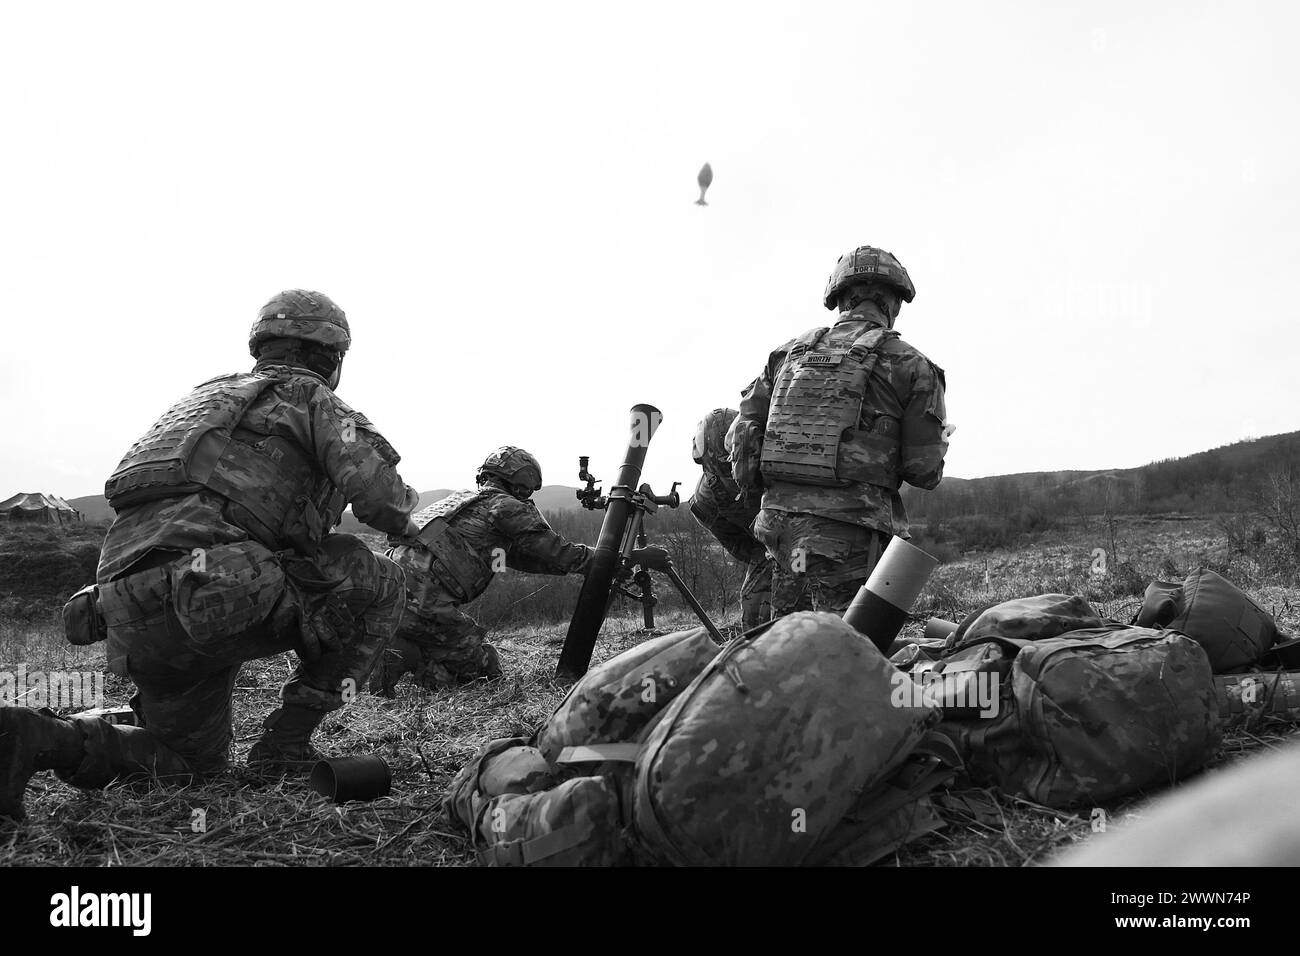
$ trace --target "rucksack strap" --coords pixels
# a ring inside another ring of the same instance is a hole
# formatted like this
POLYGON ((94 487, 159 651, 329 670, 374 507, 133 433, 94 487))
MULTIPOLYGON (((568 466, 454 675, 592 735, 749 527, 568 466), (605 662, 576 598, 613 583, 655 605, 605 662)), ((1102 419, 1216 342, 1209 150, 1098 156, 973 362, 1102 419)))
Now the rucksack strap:
POLYGON ((564 747, 556 760, 556 764, 585 763, 612 761, 634 763, 641 749, 641 743, 597 743, 594 744, 564 747))
POLYGON ((486 865, 505 866, 529 866, 578 846, 588 838, 589 830, 580 824, 571 824, 534 838, 494 844, 479 850, 478 855, 480 862, 486 865))

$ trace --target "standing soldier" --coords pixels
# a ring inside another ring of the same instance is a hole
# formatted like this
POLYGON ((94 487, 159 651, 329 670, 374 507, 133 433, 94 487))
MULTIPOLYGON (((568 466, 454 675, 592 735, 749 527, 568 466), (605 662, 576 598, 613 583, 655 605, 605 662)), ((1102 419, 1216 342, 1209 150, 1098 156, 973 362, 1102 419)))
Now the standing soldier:
POLYGON ((899 492, 902 481, 927 490, 939 485, 951 430, 946 424, 944 372, 892 331, 903 301, 911 302, 916 292, 905 269, 891 253, 865 245, 840 258, 824 292, 824 306, 841 312, 833 327, 813 329, 772 352, 762 373, 743 391, 740 412, 727 436, 736 482, 750 494, 762 489, 761 507, 753 532, 775 558, 772 605, 774 618, 805 608, 843 613, 869 574, 892 535, 909 537, 907 517, 899 492))
POLYGON ((755 538, 751 529, 759 510, 758 496, 744 496, 732 478, 730 461, 725 443, 725 437, 738 412, 728 407, 712 410, 699 424, 693 443, 693 458, 704 470, 690 501, 690 509, 697 522, 709 532, 731 556, 745 566, 746 572, 741 588, 742 627, 747 630, 771 619, 771 587, 773 562, 762 543, 755 538))
MULTIPOLYGON (((487 457, 476 474, 476 489, 455 492, 422 510, 413 520, 419 529, 414 540, 391 538, 388 554, 405 572, 407 603, 400 627, 370 688, 391 697, 400 678, 410 672, 417 684, 429 689, 503 676, 496 647, 485 641, 486 630, 460 608, 486 591, 496 573, 509 569, 553 575, 586 574, 593 548, 570 542, 552 529, 530 498, 542 485, 541 465, 533 455, 515 446, 501 446, 487 457)), ((666 566, 667 552, 654 546, 633 553, 652 566, 666 566)))
POLYGON ((49 712, 20 707, 0 708, 0 816, 22 817, 24 784, 35 771, 49 769, 74 786, 94 789, 121 777, 200 778, 227 768, 232 734, 232 693, 242 663, 294 650, 300 660, 248 758, 250 766, 277 773, 303 769, 318 757, 309 737, 325 715, 346 703, 372 670, 402 611, 402 571, 354 536, 329 533, 349 501, 358 519, 385 533, 414 533, 410 515, 419 498, 394 469, 400 457, 368 420, 334 395, 351 335, 344 312, 321 293, 290 289, 264 305, 249 337, 254 370, 212 378, 175 405, 128 452, 106 484, 106 496, 117 513, 104 542, 96 579, 110 669, 139 688, 132 702, 139 726, 119 726, 97 718, 57 718, 49 712))

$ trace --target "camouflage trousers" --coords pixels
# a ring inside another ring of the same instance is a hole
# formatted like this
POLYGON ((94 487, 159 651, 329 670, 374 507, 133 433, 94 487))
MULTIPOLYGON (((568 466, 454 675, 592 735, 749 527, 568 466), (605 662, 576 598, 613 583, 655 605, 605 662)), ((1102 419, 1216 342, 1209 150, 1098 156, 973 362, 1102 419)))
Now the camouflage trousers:
POLYGON ((502 675, 499 657, 495 647, 486 641, 486 630, 455 604, 452 596, 447 593, 445 602, 428 600, 428 593, 419 605, 409 602, 392 644, 386 653, 383 667, 372 689, 390 693, 404 673, 411 673, 414 681, 428 690, 474 681, 480 678, 494 679, 502 675))
POLYGON ((216 546, 101 585, 100 603, 108 626, 107 652, 111 671, 132 680, 139 689, 131 704, 143 729, 114 727, 102 721, 86 722, 87 764, 73 776, 80 786, 102 785, 117 777, 143 773, 155 776, 212 774, 228 766, 232 729, 232 696, 242 663, 293 650, 300 660, 279 694, 284 703, 325 712, 339 708, 359 691, 393 633, 402 612, 404 591, 402 570, 351 535, 328 535, 311 558, 278 555, 251 541, 216 546))
POLYGON ((774 563, 770 556, 764 554, 748 564, 741 589, 742 627, 746 631, 771 619, 772 615, 772 580, 774 563))
POLYGON ((798 610, 814 610, 843 614, 871 572, 890 539, 890 535, 881 531, 805 513, 762 509, 756 519, 752 530, 773 558, 771 603, 773 618, 779 618, 798 610))

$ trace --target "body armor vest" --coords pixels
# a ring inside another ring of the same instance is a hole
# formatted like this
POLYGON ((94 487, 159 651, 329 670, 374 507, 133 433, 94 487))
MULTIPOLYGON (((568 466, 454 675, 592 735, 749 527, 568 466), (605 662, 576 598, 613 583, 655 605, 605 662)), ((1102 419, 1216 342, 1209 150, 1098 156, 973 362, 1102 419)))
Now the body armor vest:
POLYGON ((145 502, 208 490, 230 502, 230 519, 275 551, 290 544, 301 551, 310 551, 339 519, 345 502, 306 449, 285 437, 256 433, 240 425, 251 405, 273 385, 287 380, 281 375, 254 372, 221 376, 204 383, 171 408, 129 450, 105 484, 105 495, 115 512, 145 502))
POLYGON ((879 416, 868 429, 863 427, 863 404, 879 355, 879 347, 898 334, 888 329, 872 328, 843 349, 820 344, 829 329, 819 328, 800 336, 788 352, 774 385, 761 455, 761 471, 765 480, 834 487, 866 482, 896 488, 900 448, 898 419, 879 416))
POLYGON ((491 530, 485 514, 472 506, 482 501, 489 492, 483 489, 454 492, 421 511, 413 520, 421 529, 417 538, 431 554, 430 570, 461 600, 471 600, 483 592, 491 582, 494 572, 482 545, 491 530))

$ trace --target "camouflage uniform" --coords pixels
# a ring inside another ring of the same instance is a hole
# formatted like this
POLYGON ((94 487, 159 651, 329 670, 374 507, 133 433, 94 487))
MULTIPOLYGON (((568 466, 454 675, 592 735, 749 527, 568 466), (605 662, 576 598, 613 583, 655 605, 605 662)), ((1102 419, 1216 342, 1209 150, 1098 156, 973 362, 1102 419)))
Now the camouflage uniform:
POLYGON ((485 592, 497 571, 507 568, 523 572, 550 574, 585 573, 592 549, 569 541, 552 530, 533 502, 513 496, 497 476, 483 475, 476 490, 458 491, 422 510, 414 519, 424 540, 390 539, 389 557, 406 573, 407 608, 381 674, 377 674, 374 688, 389 694, 402 675, 411 670, 416 683, 431 689, 485 677, 491 679, 502 675, 496 649, 485 641, 486 630, 460 608, 485 592), (435 527, 441 532, 435 540, 428 534, 435 527))
MULTIPOLYGON (((772 604, 774 617, 809 609, 843 613, 871 571, 891 536, 910 537, 907 517, 899 491, 902 481, 927 490, 940 484, 947 447, 944 371, 888 330, 874 347, 875 363, 867 381, 856 426, 840 439, 840 454, 871 479, 852 481, 838 487, 771 479, 763 466, 761 509, 752 531, 775 558, 772 604)), ((818 351, 846 351, 872 329, 891 330, 892 320, 876 302, 865 301, 840 314, 834 325, 820 337, 800 336, 772 352, 762 372, 742 394, 740 412, 728 435, 736 476, 744 487, 745 433, 761 437, 768 424, 774 389, 795 343, 814 340, 818 351)), ((852 280, 864 281, 874 268, 880 275, 896 270, 889 279, 909 302, 914 292, 904 270, 890 254, 863 247, 841 260, 825 296, 828 309, 835 306, 837 292, 852 280), (866 256, 869 264, 853 273, 852 257, 866 256)))
POLYGON ((694 450, 695 461, 705 470, 690 500, 690 510, 696 521, 716 539, 728 554, 747 567, 741 590, 742 627, 747 630, 771 619, 771 589, 773 561, 751 530, 759 509, 758 496, 744 496, 732 478, 724 442, 725 431, 737 413, 731 409, 716 409, 700 423, 694 450))
MULTIPOLYGON (((151 771, 212 773, 227 766, 231 736, 231 695, 242 663, 291 650, 298 651, 299 663, 280 693, 285 703, 323 712, 339 708, 362 685, 396 626, 402 610, 402 579, 399 569, 351 535, 320 533, 337 522, 344 500, 352 502, 357 518, 387 533, 404 530, 418 497, 396 473, 397 454, 363 417, 341 402, 320 377, 299 368, 257 367, 276 381, 249 406, 234 433, 250 444, 276 438, 303 448, 317 468, 316 483, 330 492, 322 513, 274 533, 248 518, 239 504, 207 490, 124 508, 106 536, 97 577, 108 631, 109 668, 133 680, 139 691, 131 704, 158 745, 151 756, 151 771)), ((300 487, 285 490, 290 500, 316 489, 300 487)))

